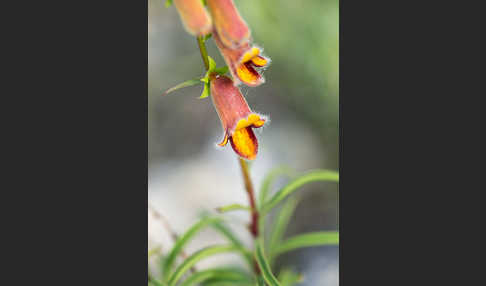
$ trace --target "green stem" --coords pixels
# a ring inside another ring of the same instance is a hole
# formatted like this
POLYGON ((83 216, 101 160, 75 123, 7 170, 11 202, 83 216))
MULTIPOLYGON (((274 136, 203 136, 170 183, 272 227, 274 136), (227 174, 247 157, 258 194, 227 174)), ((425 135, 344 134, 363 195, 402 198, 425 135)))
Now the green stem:
POLYGON ((201 56, 203 60, 206 71, 209 70, 209 63, 207 51, 205 44, 205 42, 204 37, 200 36, 202 37, 197 37, 198 46, 200 51, 201 56))

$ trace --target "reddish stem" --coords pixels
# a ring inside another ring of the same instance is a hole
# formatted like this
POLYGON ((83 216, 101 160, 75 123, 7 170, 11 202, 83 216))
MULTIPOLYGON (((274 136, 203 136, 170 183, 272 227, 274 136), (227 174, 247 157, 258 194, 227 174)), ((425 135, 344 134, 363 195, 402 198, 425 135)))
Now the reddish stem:
POLYGON ((251 218, 250 231, 255 239, 259 236, 258 230, 258 222, 259 214, 257 209, 256 204, 253 186, 249 173, 248 166, 247 162, 244 159, 240 158, 239 159, 245 186, 249 199, 251 211, 251 218))

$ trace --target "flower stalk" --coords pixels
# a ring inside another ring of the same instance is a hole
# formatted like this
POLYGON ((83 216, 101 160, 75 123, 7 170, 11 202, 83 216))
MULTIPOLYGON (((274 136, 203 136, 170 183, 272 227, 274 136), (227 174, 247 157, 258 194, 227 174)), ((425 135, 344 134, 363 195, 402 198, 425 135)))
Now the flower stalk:
POLYGON ((209 63, 207 51, 205 43, 205 40, 203 36, 198 36, 200 37, 197 37, 198 46, 200 51, 201 56, 203 60, 206 71, 209 70, 209 63))
POLYGON ((244 181, 245 186, 249 199, 251 211, 251 223, 249 227, 250 231, 255 239, 259 236, 259 231, 258 223, 259 215, 258 210, 256 206, 255 196, 252 181, 249 172, 248 163, 243 159, 238 157, 240 165, 244 181))
MULTIPOLYGON (((259 228, 258 224, 259 218, 259 213, 256 205, 255 194, 252 181, 249 172, 248 164, 245 160, 240 157, 238 157, 239 162, 241 169, 245 187, 249 199, 251 216, 251 221, 249 227, 250 232, 256 242, 259 234, 259 228)), ((206 47, 204 37, 197 37, 198 45, 200 52, 206 71, 210 70, 209 69, 209 61, 206 47)), ((255 260, 254 266, 255 265, 254 273, 260 274, 261 272, 258 265, 255 260)))

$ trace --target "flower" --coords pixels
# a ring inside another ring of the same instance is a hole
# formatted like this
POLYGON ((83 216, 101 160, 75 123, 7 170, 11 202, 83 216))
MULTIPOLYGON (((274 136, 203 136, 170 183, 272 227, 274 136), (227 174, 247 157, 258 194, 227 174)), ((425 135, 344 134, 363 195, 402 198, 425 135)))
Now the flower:
POLYGON ((229 48, 224 45, 219 34, 216 32, 213 33, 213 37, 225 61, 228 66, 232 76, 235 80, 235 84, 237 85, 241 82, 251 87, 254 87, 264 83, 264 77, 254 68, 259 68, 267 66, 270 62, 270 59, 261 55, 262 49, 256 46, 251 46, 248 42, 242 45, 241 47, 234 49, 229 48))
POLYGON ((212 29, 212 21, 208 13, 201 0, 174 0, 174 3, 180 16, 186 30, 189 33, 196 36, 201 36, 206 35, 210 33, 212 29))
POLYGON ((251 160, 255 159, 258 151, 258 142, 252 128, 258 128, 263 126, 266 120, 264 116, 258 114, 251 111, 245 99, 242 95, 240 91, 229 77, 220 75, 212 74, 210 84, 212 101, 221 121, 224 132, 224 138, 218 146, 225 146, 229 141, 234 151, 240 156, 246 159, 251 160))
POLYGON ((233 0, 207 0, 207 4, 214 23, 214 28, 220 37, 223 44, 227 47, 233 49, 241 46, 250 41, 251 32, 246 23, 242 18, 234 4, 233 0))

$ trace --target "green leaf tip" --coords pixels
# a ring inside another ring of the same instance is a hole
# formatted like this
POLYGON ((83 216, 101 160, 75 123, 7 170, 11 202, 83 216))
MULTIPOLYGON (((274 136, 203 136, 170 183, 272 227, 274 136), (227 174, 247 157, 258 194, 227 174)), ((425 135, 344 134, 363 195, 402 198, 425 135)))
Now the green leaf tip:
POLYGON ((168 8, 172 5, 172 0, 166 0, 165 3, 165 7, 168 8))
POLYGON ((247 206, 245 206, 238 204, 231 204, 226 206, 218 207, 216 210, 221 213, 230 212, 228 211, 243 210, 248 211, 251 209, 247 206))
POLYGON ((293 250, 300 248, 317 246, 334 245, 339 245, 339 232, 335 231, 322 231, 320 232, 314 232, 297 235, 289 238, 282 242, 278 244, 274 251, 276 255, 293 250))
POLYGON ((301 176, 295 179, 289 183, 281 189, 267 202, 262 206, 262 212, 266 213, 291 194, 297 190, 302 186, 308 183, 319 181, 339 182, 339 173, 334 171, 326 170, 315 170, 301 176))

